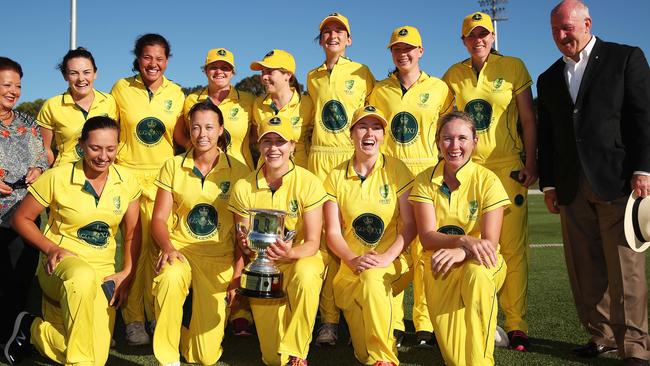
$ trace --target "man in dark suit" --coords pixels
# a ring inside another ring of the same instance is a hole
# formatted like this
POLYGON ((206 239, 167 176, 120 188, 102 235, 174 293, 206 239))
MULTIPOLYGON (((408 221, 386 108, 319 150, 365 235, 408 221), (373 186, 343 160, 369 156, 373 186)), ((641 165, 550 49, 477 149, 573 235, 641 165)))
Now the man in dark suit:
POLYGON ((591 35, 592 20, 584 3, 577 0, 565 0, 551 11, 552 37, 563 56, 538 78, 538 151, 540 183, 548 211, 560 214, 562 226, 566 264, 579 319, 591 336, 590 342, 573 350, 580 357, 591 357, 618 350, 626 365, 647 365, 650 357, 650 340, 648 336, 647 291, 645 272, 645 255, 633 251, 626 245, 623 222, 626 200, 632 189, 638 196, 648 196, 650 192, 650 70, 642 51, 638 48, 603 41, 591 35))

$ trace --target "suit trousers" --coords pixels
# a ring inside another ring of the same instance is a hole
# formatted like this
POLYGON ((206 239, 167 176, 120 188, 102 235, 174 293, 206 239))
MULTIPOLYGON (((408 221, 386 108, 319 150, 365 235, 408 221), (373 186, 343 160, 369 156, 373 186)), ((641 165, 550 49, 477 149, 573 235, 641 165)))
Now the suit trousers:
POLYGON ((622 357, 650 358, 648 331, 647 290, 645 271, 645 254, 632 251, 626 243, 623 225, 627 197, 622 197, 612 201, 604 201, 598 198, 581 171, 576 198, 568 205, 560 205, 560 210, 565 256, 570 283, 579 319, 591 336, 591 341, 608 346, 617 346, 622 357))

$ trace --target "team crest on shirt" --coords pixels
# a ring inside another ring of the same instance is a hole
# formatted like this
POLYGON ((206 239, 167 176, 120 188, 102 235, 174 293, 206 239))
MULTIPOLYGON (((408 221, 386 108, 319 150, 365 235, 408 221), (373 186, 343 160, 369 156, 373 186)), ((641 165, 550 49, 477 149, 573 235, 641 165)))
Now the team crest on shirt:
POLYGON ((355 82, 355 80, 346 80, 344 84, 345 86, 345 93, 349 95, 353 94, 353 89, 355 82))
POLYGON ((229 181, 223 181, 218 184, 219 188, 222 192, 218 195, 218 199, 227 200, 229 199, 229 193, 230 185, 231 185, 229 181))
POLYGON ((230 109, 230 111, 229 115, 231 120, 234 120, 238 114, 240 110, 238 107, 234 107, 230 109))
POLYGON ((385 185, 380 186, 379 191, 381 199, 380 199, 379 203, 382 204, 389 204, 391 200, 389 198, 390 188, 388 184, 383 184, 385 185))
POLYGON ((298 210, 299 208, 298 201, 294 199, 289 201, 289 215, 292 217, 297 217, 298 210))
POLYGON ((121 197, 119 196, 114 196, 113 199, 114 210, 114 214, 118 215, 122 213, 121 208, 121 197))
POLYGON ((469 201, 469 214, 468 219, 473 221, 477 220, 478 204, 477 200, 473 200, 469 201))
POLYGON ((338 133, 342 131, 348 123, 348 118, 346 112, 342 103, 337 100, 330 100, 324 104, 322 111, 322 119, 321 123, 326 130, 333 133, 338 133))
POLYGON ((466 104, 464 111, 472 117, 476 124, 476 128, 478 132, 484 131, 488 129, 491 123, 492 115, 492 108, 490 104, 486 101, 482 99, 474 99, 466 104))
POLYGON ((294 116, 293 118, 292 116, 290 120, 292 125, 295 126, 299 123, 300 119, 300 117, 294 116))
POLYGON ((78 158, 82 158, 84 155, 83 149, 81 147, 79 143, 77 143, 74 148, 74 151, 76 155, 78 158))
POLYGON ((504 79, 505 78, 498 78, 493 81, 493 87, 495 90, 499 89, 503 85, 504 79))
POLYGON ((393 118, 391 122, 391 133, 393 138, 397 143, 402 144, 409 144, 413 143, 418 134, 419 127, 416 119, 410 112, 403 111, 396 114, 393 118))
POLYGON ((437 231, 444 234, 451 235, 465 235, 465 233, 463 229, 457 226, 453 225, 447 225, 440 227, 437 231))
POLYGON ((424 107, 427 103, 430 97, 430 94, 428 93, 421 93, 419 97, 420 102, 419 105, 420 107, 424 107))
POLYGON ((164 103, 165 110, 168 112, 170 112, 172 111, 173 101, 171 100, 165 100, 164 103))
POLYGON ((143 119, 136 125, 135 134, 138 140, 146 145, 152 146, 158 144, 162 138, 165 132, 165 126, 162 121, 157 118, 153 117, 147 117, 143 119))
POLYGON ((187 215, 186 223, 186 227, 192 236, 197 239, 204 239, 208 238, 214 234, 218 228, 218 214, 216 210, 212 205, 201 203, 193 207, 187 215))
POLYGON ((383 235, 384 231, 384 221, 378 216, 371 213, 363 213, 353 220, 352 226, 355 236, 360 239, 363 245, 372 248, 376 246, 383 235))
POLYGON ((102 248, 106 246, 108 242, 109 235, 109 226, 107 223, 100 221, 95 221, 77 230, 77 237, 90 245, 95 247, 102 248))

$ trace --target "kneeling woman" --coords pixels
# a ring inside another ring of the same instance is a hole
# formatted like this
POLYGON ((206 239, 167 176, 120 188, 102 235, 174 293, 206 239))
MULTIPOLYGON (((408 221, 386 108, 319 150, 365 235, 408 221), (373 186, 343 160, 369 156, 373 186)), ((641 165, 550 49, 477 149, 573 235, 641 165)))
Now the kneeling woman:
POLYGON ((37 318, 25 312, 20 314, 12 337, 6 351, 19 353, 30 345, 22 341, 21 332, 42 355, 60 364, 104 365, 107 361, 115 316, 115 308, 124 302, 133 272, 133 264, 139 250, 139 239, 134 240, 134 229, 138 222, 140 189, 134 177, 113 164, 118 146, 119 127, 115 121, 107 117, 92 117, 84 123, 79 141, 84 159, 71 163, 63 164, 46 172, 28 188, 28 194, 13 218, 13 226, 22 237, 40 250, 43 264, 36 272, 43 292, 43 318, 37 318), (121 222, 123 267, 116 273, 115 263, 116 245, 115 236, 121 222), (51 209, 45 235, 40 232, 34 221, 47 206, 51 209), (114 293, 110 296, 110 285, 114 285, 114 293))
POLYGON ((409 269, 405 259, 402 255, 416 235, 416 227, 408 197, 413 183, 413 177, 404 163, 397 159, 383 155, 379 150, 384 138, 387 123, 383 115, 373 106, 359 108, 354 114, 350 130, 350 134, 355 151, 352 158, 335 168, 324 181, 329 200, 324 207, 328 246, 345 265, 341 265, 333 281, 334 294, 336 305, 343 310, 351 336, 356 358, 364 364, 385 365, 395 365, 399 364, 393 329, 393 293, 401 292, 403 288, 396 288, 409 269))
POLYGON ((506 266, 499 252, 499 240, 504 209, 511 203, 497 176, 489 170, 471 161, 471 156, 478 140, 474 121, 465 112, 452 112, 439 119, 436 141, 442 158, 438 164, 419 174, 409 197, 413 204, 419 237, 424 249, 425 269, 424 284, 428 307, 442 355, 447 365, 493 365, 494 335, 496 325, 497 307, 496 295, 505 278, 506 266))
MULTIPOLYGON (((229 209, 234 212, 237 222, 249 227, 250 209, 270 209, 286 211, 285 230, 296 230, 296 235, 292 242, 279 239, 267 249, 267 254, 276 264, 283 273, 283 288, 287 297, 280 300, 249 298, 256 326, 264 363, 268 365, 305 365, 316 315, 324 268, 323 260, 319 248, 322 225, 322 206, 327 197, 320 180, 306 169, 296 166, 290 158, 294 151, 296 143, 291 121, 283 117, 275 116, 259 124, 259 147, 263 164, 256 170, 236 184, 231 195, 229 209)), ((240 235, 241 244, 246 251, 247 241, 240 235)))
POLYGON ((228 156, 218 145, 225 148, 226 142, 223 136, 223 116, 218 107, 211 103, 203 102, 194 105, 189 112, 189 130, 192 149, 165 162, 155 183, 158 187, 152 219, 152 234, 160 250, 153 286, 155 315, 157 323, 153 339, 153 348, 156 359, 163 365, 179 365, 179 345, 186 362, 211 365, 217 362, 222 353, 221 344, 227 319, 226 299, 233 304, 235 285, 231 286, 235 266, 243 267, 242 253, 234 248, 234 217, 227 209, 231 185, 249 173, 249 169, 238 160, 228 156), (192 288, 191 319, 188 324, 183 324, 183 304, 192 288), (173 220, 168 220, 173 211, 173 220))

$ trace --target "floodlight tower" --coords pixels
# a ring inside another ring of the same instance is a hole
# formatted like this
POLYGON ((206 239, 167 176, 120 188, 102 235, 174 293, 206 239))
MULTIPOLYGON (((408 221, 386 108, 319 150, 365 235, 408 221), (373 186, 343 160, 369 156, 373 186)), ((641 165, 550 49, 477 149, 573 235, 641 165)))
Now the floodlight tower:
POLYGON ((507 17, 503 17, 502 14, 505 10, 505 6, 508 2, 508 0, 479 0, 478 2, 481 7, 483 12, 487 14, 492 18, 495 36, 494 49, 498 51, 498 40, 497 25, 498 21, 504 21, 508 19, 507 17))
POLYGON ((76 49, 76 0, 71 0, 70 3, 70 50, 76 49))

